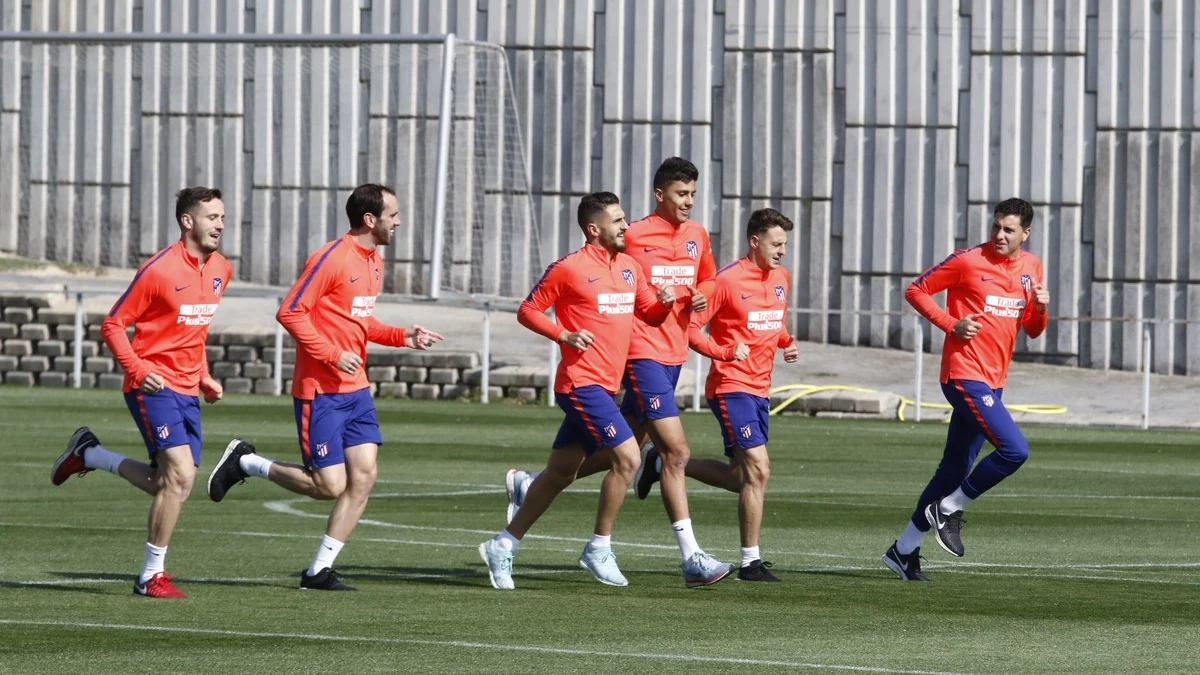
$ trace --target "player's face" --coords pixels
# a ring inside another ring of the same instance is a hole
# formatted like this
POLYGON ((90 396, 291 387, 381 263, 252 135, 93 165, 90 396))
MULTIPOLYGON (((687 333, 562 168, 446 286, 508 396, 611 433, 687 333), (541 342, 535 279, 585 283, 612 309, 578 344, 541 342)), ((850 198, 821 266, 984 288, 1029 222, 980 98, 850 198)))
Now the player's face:
POLYGON ((202 250, 209 253, 219 250, 220 241, 225 225, 225 211, 222 200, 214 198, 206 202, 200 202, 183 215, 182 222, 188 237, 202 250))
POLYGON ((993 221, 990 240, 995 252, 1001 256, 1011 258, 1015 258, 1018 254, 1021 246, 1029 236, 1030 229, 1022 227, 1020 216, 1016 215, 1007 215, 993 221))
POLYGON ((388 246, 394 238, 394 230, 398 225, 399 221, 398 214, 398 200, 395 195, 385 192, 383 196, 383 207, 381 216, 376 219, 371 230, 372 239, 376 246, 388 246))
POLYGON ((661 216, 677 225, 687 221, 695 202, 696 186, 695 181, 684 182, 680 181, 675 181, 668 184, 665 188, 655 189, 656 211, 661 216))
POLYGON ((625 213, 619 204, 605 206, 604 214, 598 217, 595 225, 599 231, 598 243, 611 254, 624 251, 626 247, 625 240, 625 233, 628 228, 628 224, 625 213))
POLYGON ((783 228, 776 226, 770 228, 761 234, 750 238, 750 258, 760 269, 771 270, 780 266, 786 247, 788 239, 788 234, 783 228))

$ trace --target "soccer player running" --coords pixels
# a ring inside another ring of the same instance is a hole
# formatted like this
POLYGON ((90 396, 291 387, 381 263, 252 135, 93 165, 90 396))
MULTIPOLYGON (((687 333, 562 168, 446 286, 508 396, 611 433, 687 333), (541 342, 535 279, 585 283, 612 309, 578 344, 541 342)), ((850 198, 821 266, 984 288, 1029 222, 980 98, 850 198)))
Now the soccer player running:
POLYGON ((1029 236, 1034 214, 1031 204, 1015 197, 1001 202, 995 208, 989 242, 958 251, 920 275, 908 288, 904 297, 920 314, 946 333, 940 376, 943 393, 953 408, 942 461, 921 496, 905 530, 883 556, 883 562, 904 580, 927 581, 921 570, 919 552, 924 536, 932 527, 939 546, 956 557, 965 555, 961 536, 962 512, 974 500, 1016 471, 1028 457, 1028 444, 1001 400, 1019 327, 1036 339, 1047 327, 1047 306, 1051 296, 1043 284, 1043 265, 1038 257, 1020 248, 1029 236), (997 448, 971 470, 985 440, 997 448), (931 296, 948 289, 945 311, 931 296))
POLYGON ((321 541, 309 567, 300 574, 300 589, 353 591, 332 568, 335 560, 361 518, 377 476, 377 453, 382 440, 366 373, 366 342, 424 350, 444 337, 415 324, 408 329, 385 324, 373 317, 374 304, 382 284, 382 259, 377 248, 390 244, 399 221, 397 197, 389 187, 368 183, 354 189, 345 206, 350 226, 349 232, 313 252, 275 317, 294 338, 297 346, 292 389, 302 465, 278 462, 256 454, 254 446, 239 439, 233 441, 209 476, 208 493, 212 501, 220 502, 232 486, 250 476, 262 477, 288 490, 322 500, 335 500, 321 541))
POLYGON ((118 299, 102 323, 102 338, 124 371, 124 399, 147 448, 149 464, 133 460, 102 446, 96 435, 86 426, 77 429, 51 469, 51 484, 60 485, 72 475, 100 469, 116 474, 152 496, 143 568, 132 589, 136 595, 158 598, 186 598, 163 569, 168 545, 194 481, 202 446, 199 401, 201 391, 206 401, 214 404, 222 398, 222 385, 209 374, 205 346, 210 322, 232 274, 231 264, 218 251, 224 227, 225 211, 219 189, 189 186, 176 194, 176 217, 181 233, 177 242, 155 254, 139 268, 126 291, 118 299), (131 324, 135 326, 132 344, 125 330, 131 324))
MULTIPOLYGON (((622 382, 626 393, 620 409, 646 451, 636 483, 637 498, 646 498, 653 483, 661 478, 663 502, 680 550, 683 574, 687 587, 699 587, 718 582, 732 572, 735 566, 716 560, 700 548, 693 530, 686 491, 685 468, 691 453, 676 406, 675 389, 683 366, 688 360, 687 330, 692 311, 702 311, 712 287, 716 269, 707 232, 702 225, 690 219, 699 173, 694 164, 684 158, 672 157, 664 160, 654 175, 655 212, 629 226, 627 237, 628 251, 653 286, 673 286, 677 292, 671 315, 659 326, 636 320, 622 382), (647 436, 654 442, 645 445, 647 436)), ((509 514, 515 512, 524 497, 524 490, 534 474, 512 469, 505 480, 509 495, 509 514)), ((610 460, 606 452, 589 457, 578 474, 584 477, 608 468, 610 460)), ((624 496, 606 492, 607 482, 602 487, 602 501, 621 500, 624 496)))
POLYGON ((486 566, 494 589, 513 590, 512 560, 521 540, 560 492, 572 482, 587 458, 606 448, 611 451, 611 468, 603 481, 602 495, 597 512, 593 535, 584 548, 578 563, 604 584, 624 587, 628 582, 619 569, 610 541, 613 522, 636 472, 640 457, 637 443, 614 399, 628 354, 635 314, 653 326, 668 318, 676 298, 670 285, 657 289, 651 288, 634 259, 623 253, 628 223, 615 193, 597 192, 581 198, 576 218, 587 239, 583 247, 551 264, 519 308, 518 319, 522 325, 560 344, 562 357, 554 380, 555 400, 566 414, 554 441, 546 468, 526 488, 524 498, 506 528, 478 547, 486 566), (543 313, 553 306, 556 321, 543 313))
POLYGON ((798 361, 798 348, 785 327, 789 274, 780 265, 794 223, 776 209, 766 208, 751 213, 746 232, 749 250, 746 256, 720 269, 705 311, 693 313, 688 335, 691 348, 712 359, 705 387, 709 408, 718 419, 729 463, 692 457, 685 470, 689 477, 739 494, 739 520, 742 562, 738 574, 739 580, 771 582, 781 581, 768 569, 772 564, 761 559, 759 541, 765 492, 771 469, 767 450, 770 383, 776 349, 782 348, 786 363, 798 361), (705 336, 700 327, 708 323, 709 335, 705 336))

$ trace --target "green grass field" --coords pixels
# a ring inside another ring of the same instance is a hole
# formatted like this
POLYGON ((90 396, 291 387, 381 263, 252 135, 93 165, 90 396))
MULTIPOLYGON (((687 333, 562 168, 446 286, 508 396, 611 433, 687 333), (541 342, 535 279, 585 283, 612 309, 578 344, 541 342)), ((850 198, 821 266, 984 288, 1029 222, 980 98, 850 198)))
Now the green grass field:
MULTIPOLYGON (((76 425, 89 424, 108 447, 142 460, 145 453, 118 393, 0 388, 0 434, 4 461, 0 486, 0 673, 559 673, 572 672, 673 673, 1183 673, 1200 671, 1200 444, 1196 434, 1027 426, 1033 457, 1019 473, 970 508, 964 532, 968 557, 954 561, 929 538, 924 549, 931 584, 901 583, 878 559, 900 530, 941 452, 943 425, 784 418, 772 419, 772 467, 762 545, 783 585, 757 585, 731 580, 706 589, 686 590, 657 489, 645 503, 630 495, 616 526, 615 544, 629 587, 603 587, 575 564, 592 522, 599 478, 583 479, 562 496, 524 542, 515 563, 517 591, 492 590, 475 546, 504 524, 504 470, 542 465, 561 414, 541 406, 378 401, 385 439, 376 493, 337 566, 360 593, 299 592, 297 582, 321 535, 329 505, 297 497, 257 478, 235 488, 221 505, 206 499, 203 482, 229 437, 244 434, 266 455, 296 461, 291 400, 241 396, 203 409, 207 444, 195 491, 169 549, 168 567, 190 599, 161 602, 131 595, 131 582, 141 564, 148 499, 122 480, 98 471, 52 488, 48 469, 76 425)), ((689 492, 699 541, 711 552, 732 560, 738 548, 735 495, 693 483, 689 492)), ((684 415, 695 455, 719 456, 720 438, 713 418, 684 415)))

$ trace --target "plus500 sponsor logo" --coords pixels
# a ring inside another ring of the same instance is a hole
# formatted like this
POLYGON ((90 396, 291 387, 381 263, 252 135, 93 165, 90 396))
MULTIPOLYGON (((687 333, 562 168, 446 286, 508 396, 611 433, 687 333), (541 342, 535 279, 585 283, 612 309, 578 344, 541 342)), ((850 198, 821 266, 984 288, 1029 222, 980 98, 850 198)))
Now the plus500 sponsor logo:
POLYGON ((216 310, 217 304, 194 304, 192 305, 181 305, 177 319, 177 324, 181 324, 191 326, 200 326, 210 324, 212 317, 216 310))
POLYGON ((634 310, 633 304, 635 295, 632 293, 607 293, 597 295, 598 311, 601 314, 631 314, 634 310))
POLYGON ((753 311, 748 313, 748 320, 747 327, 752 330, 758 331, 775 330, 782 328, 782 320, 784 312, 781 308, 777 310, 753 311))
POLYGON ((651 265, 651 284, 658 286, 670 285, 675 286, 690 286, 694 284, 695 276, 695 267, 691 265, 679 265, 675 266, 665 265, 651 265))
POLYGON ((376 300, 376 296, 357 296, 353 298, 351 312, 351 317, 355 317, 364 318, 372 316, 376 300))
POLYGON ((1017 318, 1021 316, 1025 303, 1024 298, 1017 298, 992 295, 988 295, 985 300, 984 313, 1003 318, 1017 318))

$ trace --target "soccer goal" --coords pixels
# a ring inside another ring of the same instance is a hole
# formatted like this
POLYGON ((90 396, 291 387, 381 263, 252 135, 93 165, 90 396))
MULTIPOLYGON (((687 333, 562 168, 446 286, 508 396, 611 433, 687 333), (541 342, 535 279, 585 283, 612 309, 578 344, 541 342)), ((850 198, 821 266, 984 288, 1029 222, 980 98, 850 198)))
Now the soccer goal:
POLYGON ((386 292, 433 297, 452 292, 494 299, 523 296, 542 269, 541 239, 531 195, 525 145, 505 52, 498 45, 457 39, 452 35, 357 35, 0 33, 0 165, 0 249, 36 259, 122 267, 133 267, 178 236, 173 214, 174 192, 187 185, 207 184, 223 190, 228 218, 222 251, 233 260, 238 279, 272 285, 290 285, 310 251, 346 230, 344 203, 349 191, 362 182, 385 183, 396 190, 402 208, 395 242, 386 251, 386 292))

